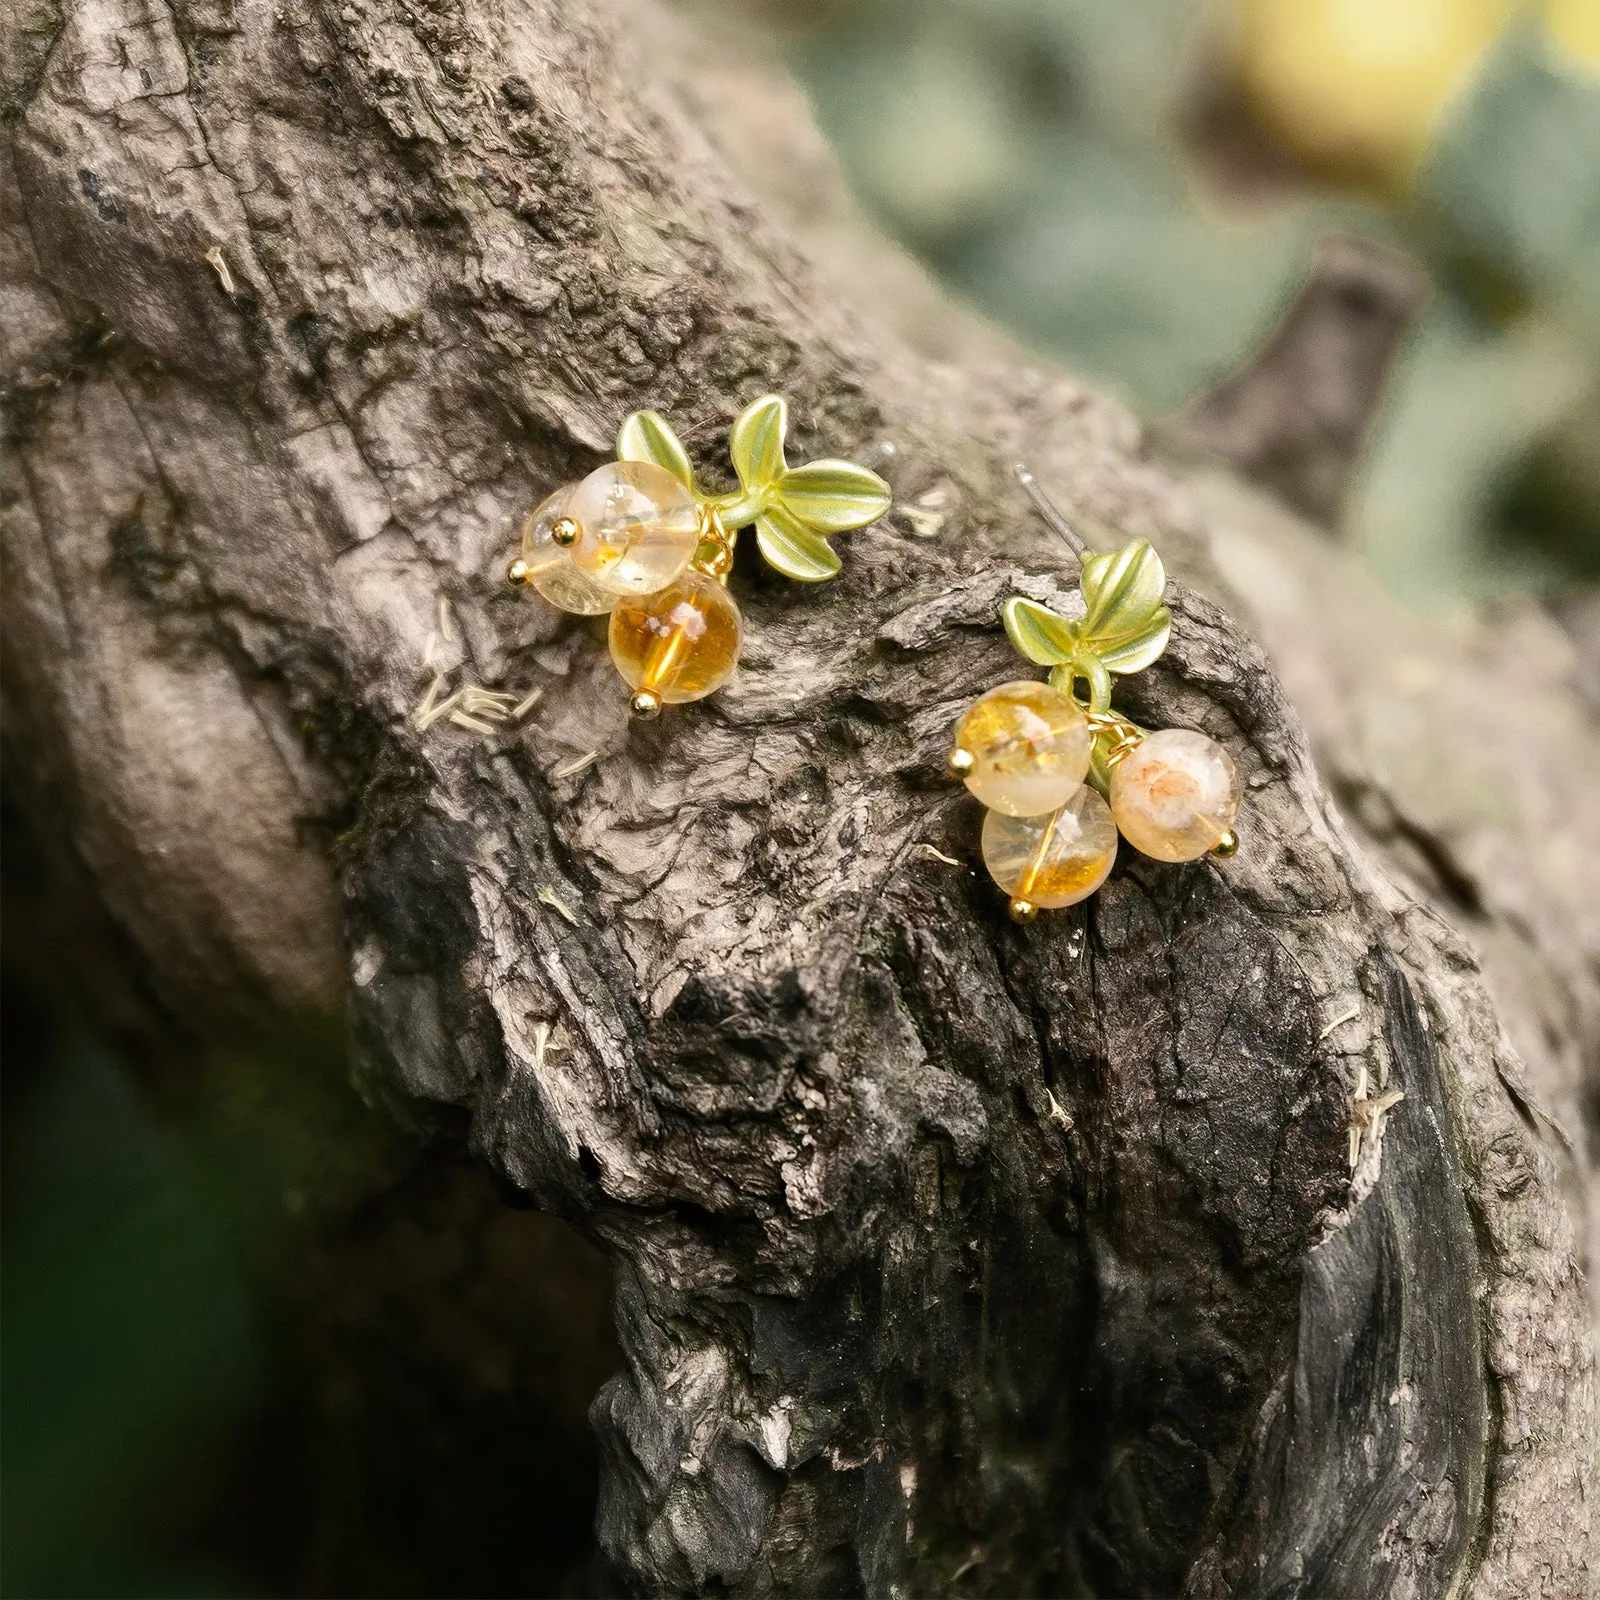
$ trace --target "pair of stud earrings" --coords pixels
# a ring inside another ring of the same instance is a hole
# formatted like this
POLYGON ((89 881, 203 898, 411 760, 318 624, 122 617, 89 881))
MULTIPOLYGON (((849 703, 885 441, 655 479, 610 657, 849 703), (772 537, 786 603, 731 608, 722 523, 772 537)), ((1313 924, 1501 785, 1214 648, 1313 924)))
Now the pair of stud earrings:
MULTIPOLYGON (((1089 897, 1109 875, 1121 837, 1142 853, 1170 863, 1233 853, 1240 784, 1233 761, 1220 743, 1180 728, 1149 732, 1111 709, 1112 677, 1141 671, 1160 657, 1171 633, 1163 564, 1146 539, 1135 539, 1113 553, 1088 551, 1025 472, 1019 474, 1038 510, 1080 556, 1083 616, 1070 618, 1020 596, 1006 603, 1003 622, 1014 646, 1028 661, 1052 668, 1048 680, 1009 681, 979 697, 958 722, 947 768, 989 809, 981 832, 984 863, 1020 922, 1089 897)), ((666 422, 652 410, 634 413, 622 424, 616 460, 546 498, 528 518, 507 580, 574 614, 609 615, 609 649, 638 717, 709 695, 726 682, 736 665, 743 623, 727 587, 737 532, 753 523, 761 555, 772 568, 800 582, 825 582, 841 569, 828 536, 875 522, 890 506, 889 486, 867 468, 836 459, 789 467, 785 457, 786 403, 769 394, 739 413, 729 439, 739 489, 712 495, 698 488, 686 450, 666 422)))

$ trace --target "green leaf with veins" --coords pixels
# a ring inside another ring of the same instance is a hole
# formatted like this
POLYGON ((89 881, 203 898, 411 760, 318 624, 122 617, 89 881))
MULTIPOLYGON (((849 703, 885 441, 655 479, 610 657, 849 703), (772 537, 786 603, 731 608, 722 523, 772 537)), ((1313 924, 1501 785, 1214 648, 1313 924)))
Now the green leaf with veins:
POLYGON ((730 434, 730 453, 741 485, 747 493, 773 489, 786 471, 784 445, 787 423, 787 403, 777 395, 765 395, 746 407, 736 419, 730 434))
POLYGON ((1056 666, 1070 661, 1079 648, 1078 624, 1025 597, 1014 597, 1006 603, 1003 614, 1006 631, 1016 650, 1028 660, 1039 665, 1056 666))
POLYGON ((858 528, 875 521, 887 511, 892 500, 887 484, 873 472, 848 461, 825 459, 787 470, 777 484, 775 498, 792 515, 820 534, 830 534, 858 528))
POLYGON ((864 526, 882 516, 892 502, 888 485, 870 470, 844 460, 828 459, 788 468, 784 451, 788 409, 780 397, 768 394, 744 409, 735 421, 730 438, 730 451, 741 486, 740 493, 718 502, 728 526, 755 521, 759 548, 771 567, 800 582, 820 582, 837 575, 841 560, 826 542, 829 535, 864 526))
POLYGON ((779 504, 773 504, 756 518, 758 547, 769 565, 790 578, 803 582, 820 582, 834 577, 841 568, 840 558, 823 537, 779 504))
MULTIPOLYGON (((1146 539, 1139 538, 1112 552, 1090 554, 1084 558, 1080 586, 1087 608, 1081 621, 1070 620, 1031 600, 1017 596, 1007 602, 1003 615, 1007 633, 1018 652, 1033 663, 1060 668, 1076 667, 1078 674, 1098 678, 1100 670, 1123 675, 1142 670, 1160 657, 1170 638, 1171 614, 1163 602, 1165 573, 1162 561, 1146 539)), ((1058 674, 1069 685, 1073 672, 1058 674)))
POLYGON ((1143 670, 1160 657, 1169 642, 1171 627, 1171 612, 1163 605, 1158 605, 1138 628, 1121 637, 1097 636, 1089 646, 1110 672, 1125 675, 1143 670))
POLYGON ((1162 602, 1166 575, 1161 560, 1147 540, 1138 537, 1114 552, 1090 554, 1084 559, 1080 586, 1087 609, 1079 630, 1086 641, 1115 640, 1143 629, 1162 602))
POLYGON ((696 490, 691 463, 684 447, 669 424, 654 410, 642 410, 630 414, 623 423, 618 435, 617 454, 619 460, 649 463, 663 467, 694 494, 696 490))

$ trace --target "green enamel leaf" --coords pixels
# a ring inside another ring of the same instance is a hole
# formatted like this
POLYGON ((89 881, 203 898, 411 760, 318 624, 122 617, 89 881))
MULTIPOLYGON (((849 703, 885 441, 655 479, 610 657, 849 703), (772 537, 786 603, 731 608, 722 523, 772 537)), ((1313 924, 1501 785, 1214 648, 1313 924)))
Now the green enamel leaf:
POLYGON ((821 533, 835 533, 861 527, 879 518, 889 507, 892 497, 887 484, 870 470, 847 461, 829 459, 808 463, 786 472, 777 486, 777 499, 795 517, 821 533))
POLYGON ((787 422, 786 402, 777 395, 767 395, 757 400, 743 410, 736 419, 730 434, 730 452, 741 485, 747 490, 767 489, 775 485, 785 472, 784 444, 787 422))
POLYGON ((1027 659, 1039 665, 1057 665, 1070 661, 1080 648, 1079 625, 1024 597, 1014 597, 1006 603, 1003 614, 1004 625, 1014 647, 1027 659))
POLYGON ((683 445, 665 419, 651 409, 630 413, 619 431, 617 450, 618 460, 654 463, 669 472, 693 492, 695 488, 691 463, 683 445))
POLYGON ((786 576, 801 582, 820 582, 834 577, 841 568, 841 560, 824 539, 783 508, 775 504, 755 519, 759 550, 769 565, 786 576))
POLYGON ((1119 639, 1096 638, 1093 651, 1109 671, 1125 675, 1143 670, 1160 657, 1167 645, 1171 629, 1171 612, 1162 604, 1151 613, 1143 627, 1119 639))
POLYGON ((1085 643, 1098 650, 1102 640, 1110 644, 1144 631, 1161 605, 1166 578, 1162 562, 1147 540, 1139 537, 1116 551, 1089 556, 1084 560, 1081 587, 1087 610, 1079 632, 1085 643))

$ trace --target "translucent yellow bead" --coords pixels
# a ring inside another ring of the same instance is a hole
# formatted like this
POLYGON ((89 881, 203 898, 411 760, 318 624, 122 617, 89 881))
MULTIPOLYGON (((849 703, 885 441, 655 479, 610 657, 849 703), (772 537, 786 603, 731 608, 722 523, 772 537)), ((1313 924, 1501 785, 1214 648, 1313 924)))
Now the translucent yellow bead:
POLYGON ((1110 797, 1114 820, 1129 843, 1145 854, 1166 862, 1194 860, 1216 847, 1232 829, 1242 792, 1235 763, 1218 742, 1193 731, 1170 729, 1149 734, 1113 770, 1110 797))
POLYGON ((970 768, 961 773, 969 790, 984 804, 1011 817, 1034 816, 1052 811, 1066 802, 1082 783, 1089 766, 1093 738, 1083 711, 1068 694, 1037 680, 1021 680, 1002 685, 975 700, 956 727, 952 764, 958 771, 967 764, 956 759, 961 751, 971 758, 970 768))
POLYGON ((993 879, 1013 900, 1050 910, 1083 901, 1102 884, 1115 861, 1118 831, 1106 803, 1095 790, 1082 786, 1056 811, 1045 816, 1012 817, 991 809, 985 817, 981 840, 982 856, 993 879))
POLYGON ((655 696, 662 703, 680 703, 705 697, 726 682, 737 663, 741 634, 739 607, 722 584, 698 570, 690 570, 660 593, 619 602, 610 619, 609 640, 612 659, 629 686, 655 696))
POLYGON ((571 490, 565 512, 577 525, 577 536, 570 549, 573 566, 598 587, 618 595, 647 595, 659 592, 686 570, 696 551, 700 535, 700 512, 689 490, 667 470, 650 463, 616 462, 594 471, 571 490))
POLYGON ((606 590, 574 566, 568 549, 555 542, 551 532, 555 523, 564 516, 574 487, 568 484, 551 495, 530 514, 523 527, 520 572, 513 575, 516 582, 533 586, 544 598, 564 611, 584 615, 598 615, 611 611, 619 596, 606 590))

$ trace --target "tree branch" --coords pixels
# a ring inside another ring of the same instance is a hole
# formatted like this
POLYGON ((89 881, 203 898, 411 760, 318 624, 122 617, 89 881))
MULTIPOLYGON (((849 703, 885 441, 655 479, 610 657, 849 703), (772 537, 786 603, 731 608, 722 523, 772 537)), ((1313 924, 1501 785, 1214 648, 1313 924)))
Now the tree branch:
POLYGON ((1309 278, 1272 339, 1243 371, 1230 377, 1190 405, 1169 431, 1176 446, 1211 453, 1266 487, 1311 520, 1332 527, 1338 523, 1393 361, 1428 297, 1426 281, 1414 265, 1357 237, 1324 240, 1309 278))
POLYGON ((1091 904, 1020 932, 962 862, 975 860, 974 810, 938 771, 949 725, 974 692, 1016 672, 997 614, 1014 589, 1059 602, 1071 582, 1008 470, 1024 454, 1076 517, 1152 537, 1177 571, 1210 578, 1203 497, 1141 454, 1135 425, 1074 385, 1013 368, 940 365, 859 312, 760 209, 687 115, 651 53, 676 31, 649 11, 569 5, 72 0, 48 52, 34 52, 10 134, 7 335, 15 450, 6 464, 7 739, 62 803, 96 879, 178 1011, 323 1004, 336 932, 321 841, 332 841, 362 1085, 409 1117, 459 1105, 486 1162, 611 1251, 626 1368, 600 1395, 603 1550, 639 1592, 1175 1592, 1577 1594, 1594 1413, 1587 1315, 1554 1163, 1512 1092, 1518 1067, 1460 940, 1358 842, 1332 803, 1267 657, 1216 604, 1178 586, 1170 654, 1124 697, 1141 721, 1203 728, 1230 745, 1248 784, 1239 856, 1182 870, 1128 860, 1091 904), (804 592, 742 565, 734 580, 749 626, 738 684, 705 704, 638 728, 593 633, 498 584, 516 518, 548 490, 597 462, 626 411, 648 403, 702 439, 763 389, 786 392, 806 452, 850 454, 890 436, 900 511, 842 542, 842 578, 804 592), (440 666, 539 704, 524 724, 483 737, 411 715, 440 666), (1360 1071, 1407 1094, 1347 1171, 1347 1127, 1360 1071))

